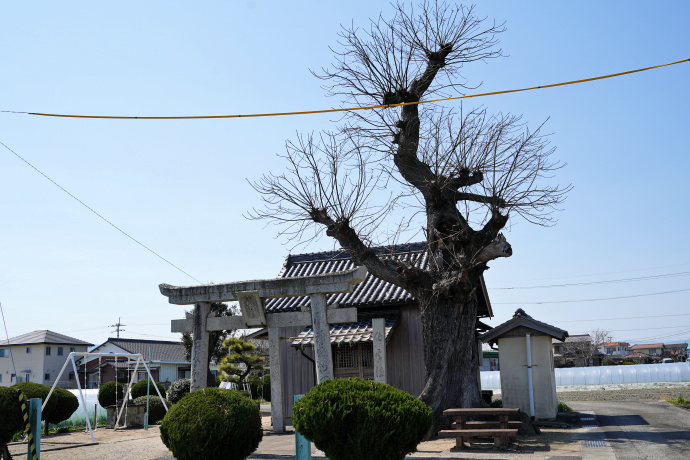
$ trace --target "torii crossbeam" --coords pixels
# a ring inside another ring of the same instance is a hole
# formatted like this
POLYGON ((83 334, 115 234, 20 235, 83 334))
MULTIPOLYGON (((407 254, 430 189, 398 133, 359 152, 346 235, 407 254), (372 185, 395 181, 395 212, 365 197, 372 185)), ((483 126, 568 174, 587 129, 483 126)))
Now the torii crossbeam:
POLYGON ((279 328, 293 326, 312 326, 314 331, 314 347, 318 382, 333 378, 333 367, 330 341, 329 324, 357 321, 357 308, 326 308, 326 294, 352 292, 355 285, 363 281, 367 273, 365 266, 351 270, 337 273, 302 277, 284 278, 182 287, 160 284, 160 291, 172 304, 183 305, 194 304, 194 315, 192 319, 171 320, 171 332, 193 332, 191 383, 192 391, 205 387, 208 370, 208 354, 209 332, 218 330, 268 327, 271 374, 271 392, 272 420, 274 431, 284 432, 284 424, 279 328), (304 296, 310 296, 311 307, 295 312, 265 313, 265 299, 272 298, 304 296), (242 316, 228 317, 209 317, 211 302, 239 301, 242 316))

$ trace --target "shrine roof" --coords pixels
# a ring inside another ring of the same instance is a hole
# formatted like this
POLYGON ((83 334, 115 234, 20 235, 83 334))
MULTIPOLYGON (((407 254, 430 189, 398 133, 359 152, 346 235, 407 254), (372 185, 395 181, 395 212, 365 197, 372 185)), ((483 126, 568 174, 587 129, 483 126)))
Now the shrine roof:
MULTIPOLYGON (((359 308, 396 306, 416 303, 416 299, 405 289, 377 278, 368 272, 364 280, 355 286, 353 292, 327 295, 327 303, 331 305, 337 303, 341 307, 355 307, 359 308)), ((356 267, 349 252, 341 250, 303 254, 288 255, 278 278, 303 277, 324 274, 331 274, 354 269, 356 267)), ((418 268, 427 269, 429 262, 429 254, 426 250, 426 242, 415 243, 374 248, 375 253, 383 258, 393 258, 407 262, 418 268)), ((305 306, 309 306, 309 296, 266 299, 266 313, 297 311, 305 306)), ((491 317, 493 314, 483 278, 479 278, 482 286, 479 298, 478 317, 491 317)))
POLYGON ((513 317, 508 321, 492 329, 479 337, 480 340, 485 343, 496 343, 499 338, 518 328, 536 331, 556 339, 563 341, 568 337, 568 332, 559 328, 537 320, 526 314, 522 309, 518 309, 513 317))
MULTIPOLYGON (((334 324, 330 324, 330 340, 331 344, 348 344, 369 343, 373 342, 373 331, 372 318, 361 320, 357 322, 334 324)), ((314 335, 312 327, 308 326, 300 333, 298 337, 292 339, 291 345, 295 347, 310 346, 314 346, 314 335)), ((385 318, 385 333, 386 341, 388 341, 396 322, 395 318, 385 318)))

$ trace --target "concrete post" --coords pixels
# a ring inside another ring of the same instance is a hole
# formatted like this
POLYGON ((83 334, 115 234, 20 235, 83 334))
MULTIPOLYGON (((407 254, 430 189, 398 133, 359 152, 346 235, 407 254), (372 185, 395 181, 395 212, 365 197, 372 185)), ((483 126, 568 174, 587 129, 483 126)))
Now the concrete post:
POLYGON ((208 359, 209 333, 206 329, 207 323, 207 318, 211 309, 211 304, 208 302, 200 302, 195 304, 193 322, 193 334, 191 372, 191 391, 202 389, 207 387, 208 359))
POLYGON ((386 355, 385 332, 385 318, 375 318, 372 321, 373 333, 374 380, 377 382, 386 383, 386 355))
POLYGON ((271 413, 273 430, 276 434, 285 432, 283 405, 281 359, 280 328, 270 327, 268 329, 269 347, 270 367, 271 389, 271 413))
POLYGON ((330 337, 330 329, 327 321, 326 294, 318 293, 320 294, 310 294, 312 320, 312 324, 314 335, 314 340, 315 358, 317 370, 317 383, 334 378, 333 365, 330 337))

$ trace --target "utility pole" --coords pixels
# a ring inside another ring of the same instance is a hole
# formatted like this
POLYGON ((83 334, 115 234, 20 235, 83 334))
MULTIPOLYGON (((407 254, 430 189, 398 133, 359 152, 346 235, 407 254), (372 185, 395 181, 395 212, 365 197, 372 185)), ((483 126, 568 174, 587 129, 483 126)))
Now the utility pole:
POLYGON ((117 338, 119 339, 120 335, 120 330, 125 331, 122 327, 127 325, 121 324, 121 320, 122 319, 118 318, 118 322, 116 324, 108 326, 109 327, 115 327, 116 329, 117 338))

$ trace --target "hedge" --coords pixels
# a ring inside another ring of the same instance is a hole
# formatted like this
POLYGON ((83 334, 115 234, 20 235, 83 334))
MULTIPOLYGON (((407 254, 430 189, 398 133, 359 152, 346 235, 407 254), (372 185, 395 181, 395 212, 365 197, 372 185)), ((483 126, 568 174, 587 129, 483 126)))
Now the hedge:
POLYGON ((161 395, 165 396, 166 392, 165 387, 160 383, 152 381, 150 386, 148 386, 149 380, 141 380, 132 386, 131 393, 131 397, 134 399, 147 395, 147 386, 149 387, 148 391, 150 395, 157 395, 156 389, 153 386, 153 384, 157 385, 161 395))
POLYGON ((10 441, 15 433, 21 431, 25 427, 18 395, 17 389, 13 387, 0 387, 0 454, 2 447, 10 441))
POLYGON ((170 449, 177 460, 192 460, 212 458, 222 458, 228 460, 243 460, 256 450, 263 435, 259 405, 235 391, 216 388, 206 388, 189 393, 170 409, 161 423, 160 432, 163 443, 170 449))
POLYGON ((408 393, 385 384, 356 378, 328 380, 317 385, 296 403, 293 408, 292 421, 294 428, 311 441, 332 460, 403 460, 407 453, 413 452, 432 426, 432 410, 422 402, 408 393))
MULTIPOLYGON (((149 414, 148 423, 155 423, 161 420, 165 417, 166 413, 165 407, 158 396, 149 396, 149 414)), ((146 405, 147 401, 147 396, 142 396, 133 400, 131 404, 141 404, 146 405)), ((172 406, 172 403, 166 399, 165 402, 169 410, 172 406)))
POLYGON ((101 386, 98 393, 98 401, 101 407, 106 408, 106 407, 115 405, 117 401, 122 402, 124 398, 124 390, 122 385, 114 381, 110 381, 102 385, 101 386))

